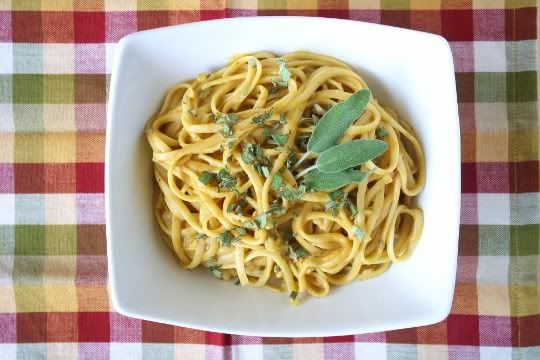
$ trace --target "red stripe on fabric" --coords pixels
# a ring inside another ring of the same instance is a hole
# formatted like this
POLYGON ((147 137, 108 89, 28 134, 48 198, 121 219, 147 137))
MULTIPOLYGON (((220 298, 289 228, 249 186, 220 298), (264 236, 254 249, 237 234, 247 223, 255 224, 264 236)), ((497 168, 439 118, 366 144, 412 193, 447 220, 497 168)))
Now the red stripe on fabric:
POLYGON ((109 312, 78 312, 78 334, 80 342, 110 342, 110 321, 109 312))
POLYGON ((446 38, 449 41, 472 41, 474 37, 473 34, 473 9, 464 9, 462 10, 442 10, 441 13, 442 36, 446 38))
POLYGON ((104 193, 104 163, 76 163, 76 191, 79 193, 104 193))
POLYGON ((540 170, 539 161, 525 161, 521 162, 513 162, 509 164, 510 178, 510 191, 513 193, 525 193, 540 192, 540 177, 539 179, 540 170))
POLYGON ((350 335, 348 336, 340 336, 324 337, 323 340, 324 343, 350 343, 355 341, 354 336, 355 335, 350 335))
POLYGON ((230 346, 232 341, 231 340, 231 335, 212 332, 207 331, 206 334, 205 340, 206 344, 211 345, 226 346, 230 346))
POLYGON ((105 12, 75 12, 74 15, 75 43, 105 43, 105 12))
MULTIPOLYGON (((42 20, 42 13, 39 11, 14 11, 11 13, 12 27, 12 36, 13 42, 28 43, 39 43, 43 42, 43 29, 41 24, 42 20)), ((5 25, 0 26, 4 27, 5 25)))
POLYGON ((164 324, 147 321, 142 321, 142 342, 149 343, 174 343, 174 326, 164 324))
POLYGON ((477 193, 477 180, 476 163, 461 163, 461 189, 462 193, 477 193))
POLYGON ((418 342, 417 333, 416 328, 410 328, 408 329, 403 329, 391 331, 386 331, 386 341, 389 343, 409 343, 413 344, 418 342))
MULTIPOLYGON (((533 316, 512 317, 512 345, 514 346, 525 347, 540 346, 540 315, 531 315, 533 316)), ((526 296, 524 293, 522 296, 526 296)))
POLYGON ((220 10, 201 10, 200 13, 200 18, 201 20, 205 20, 218 19, 226 17, 226 11, 227 10, 224 9, 220 10))
POLYGON ((505 36, 506 40, 529 40, 536 39, 536 8, 521 8, 519 9, 505 9, 505 36))
POLYGON ((448 333, 448 345, 466 345, 479 346, 479 319, 478 315, 462 315, 452 314, 447 317, 448 333))
POLYGON ((19 163, 14 166, 15 193, 44 193, 45 189, 45 168, 44 164, 40 163, 33 164, 27 163, 19 163))
POLYGON ((40 343, 47 342, 47 313, 41 312, 31 312, 27 313, 17 313, 16 318, 17 343, 40 343))
POLYGON ((318 15, 322 17, 335 18, 348 19, 349 17, 349 10, 347 9, 319 9, 318 11, 318 15))
POLYGON ((381 23, 387 25, 399 27, 404 28, 411 28, 411 17, 410 15, 412 13, 408 10, 381 10, 381 23))

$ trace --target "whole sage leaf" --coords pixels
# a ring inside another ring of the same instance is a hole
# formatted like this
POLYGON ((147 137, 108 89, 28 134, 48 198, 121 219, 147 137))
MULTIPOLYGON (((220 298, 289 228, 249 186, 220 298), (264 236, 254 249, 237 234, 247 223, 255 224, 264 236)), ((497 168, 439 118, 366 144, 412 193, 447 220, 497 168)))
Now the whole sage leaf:
POLYGON ((343 135, 346 130, 354 121, 358 119, 365 110, 371 96, 371 92, 367 89, 363 89, 354 93, 348 98, 329 109, 319 121, 315 127, 307 145, 307 150, 312 153, 321 153, 327 149, 335 145, 343 135))
POLYGON ((316 169, 315 169, 304 175, 304 183, 310 188, 316 190, 334 190, 349 184, 361 182, 365 180, 370 175, 368 173, 357 170, 350 169, 335 173, 324 173, 316 169))
POLYGON ((316 164, 318 169, 325 173, 336 173, 346 169, 352 168, 362 164, 379 156, 387 150, 388 144, 384 141, 376 139, 360 139, 337 145, 326 150, 318 157, 316 164))

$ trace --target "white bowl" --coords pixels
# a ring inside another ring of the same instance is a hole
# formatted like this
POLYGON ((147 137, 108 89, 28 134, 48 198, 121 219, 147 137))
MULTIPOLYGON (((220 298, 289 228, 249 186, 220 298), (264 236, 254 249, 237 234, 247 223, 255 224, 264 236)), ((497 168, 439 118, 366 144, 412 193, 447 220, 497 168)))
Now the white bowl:
POLYGON ((450 311, 455 280, 460 206, 460 148, 458 114, 452 56, 448 43, 440 36, 380 25, 345 20, 299 17, 259 17, 217 20, 163 28, 131 34, 120 41, 117 47, 110 88, 106 148, 106 207, 110 292, 115 310, 128 316, 165 323, 219 332, 263 336, 328 336, 380 331, 425 325, 443 320, 450 311), (391 106, 414 127, 424 148, 427 166, 427 182, 417 202, 424 212, 425 224, 422 236, 412 257, 404 263, 394 265, 380 277, 331 289, 329 296, 322 298, 310 298, 298 307, 291 306, 285 294, 276 294, 267 290, 236 286, 231 282, 218 281, 207 271, 185 271, 178 266, 172 253, 161 239, 160 230, 154 218, 152 201, 153 185, 151 151, 144 135, 144 127, 149 118, 157 111, 168 88, 180 81, 193 78, 197 73, 221 68, 232 54, 268 50, 280 54, 298 50, 307 50, 336 57, 353 66, 366 81, 378 100, 391 106))

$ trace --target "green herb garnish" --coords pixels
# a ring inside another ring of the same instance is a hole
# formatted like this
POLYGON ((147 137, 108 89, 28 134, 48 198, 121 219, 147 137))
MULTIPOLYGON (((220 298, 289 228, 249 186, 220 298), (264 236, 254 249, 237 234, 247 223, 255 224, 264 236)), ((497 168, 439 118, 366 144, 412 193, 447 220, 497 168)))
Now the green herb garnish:
POLYGON ((358 119, 365 109, 371 96, 371 92, 365 88, 356 92, 345 100, 335 105, 326 112, 314 129, 308 144, 308 150, 312 153, 321 153, 336 144, 346 130, 354 121, 358 119))
POLYGON ((288 124, 288 122, 286 118, 285 113, 280 113, 280 115, 279 122, 284 125, 288 124))
POLYGON ((377 138, 381 139, 387 136, 388 134, 387 130, 381 127, 377 128, 375 133, 376 133, 377 138))
POLYGON ((289 136, 289 134, 288 134, 275 133, 271 135, 272 139, 272 143, 279 146, 283 146, 287 143, 289 136))
POLYGON ((316 169, 314 169, 307 173, 304 178, 305 183, 310 189, 319 190, 334 190, 351 183, 358 183, 364 181, 370 174, 357 170, 349 169, 334 173, 324 173, 316 169))
POLYGON ((211 87, 207 87, 209 88, 203 89, 199 92, 198 97, 201 99, 205 99, 209 95, 211 91, 211 87))
POLYGON ((308 256, 309 252, 302 246, 297 242, 295 241, 291 241, 288 243, 289 257, 294 260, 299 260, 308 256))
POLYGON ((223 188, 231 190, 235 188, 237 183, 237 180, 235 176, 229 174, 228 170, 226 168, 222 168, 216 175, 218 182, 218 188, 223 188))
POLYGON ((295 165, 295 169, 312 153, 321 153, 333 146, 335 146, 346 130, 353 122, 359 118, 364 111, 368 103, 371 96, 371 92, 365 88, 356 92, 345 100, 335 105, 327 111, 321 119, 317 123, 311 135, 307 145, 307 151, 295 165))
POLYGON ((270 93, 274 93, 278 90, 282 88, 286 88, 288 87, 288 83, 290 79, 292 74, 291 73, 286 66, 286 62, 285 61, 280 59, 280 60, 275 61, 278 63, 278 71, 279 79, 273 79, 271 80, 273 85, 271 89, 270 88, 270 93))
POLYGON ((197 233, 195 237, 198 240, 202 240, 207 238, 207 235, 203 233, 197 233))
POLYGON ((231 231, 228 230, 218 235, 218 239, 222 246, 230 247, 234 238, 233 233, 232 235, 231 231))
POLYGON ((298 295, 298 292, 296 291, 292 291, 289 296, 291 300, 292 299, 294 301, 295 301, 298 295))
POLYGON ((271 187, 275 190, 279 190, 280 187, 282 183, 283 179, 281 175, 277 174, 275 174, 272 179, 271 183, 271 187))
POLYGON ((270 118, 272 113, 272 109, 269 109, 269 110, 252 118, 252 122, 257 125, 262 127, 263 126, 264 126, 266 120, 270 118))
POLYGON ((215 176, 216 175, 207 171, 202 171, 199 177, 199 181, 205 185, 207 185, 215 176))
POLYGON ((266 227, 267 225, 269 213, 264 213, 262 214, 257 216, 254 220, 258 228, 262 229, 266 227))
POLYGON ((220 270, 220 266, 214 265, 210 266, 209 265, 209 269, 214 276, 218 278, 222 278, 222 272, 220 270))
POLYGON ((365 235, 363 231, 358 227, 357 226, 353 226, 351 229, 351 231, 355 237, 357 239, 361 241, 364 237, 365 235))
POLYGON ((322 152, 319 156, 316 162, 317 169, 326 173, 335 173, 358 166, 379 156, 387 150, 388 144, 382 140, 372 139, 361 139, 334 146, 322 152))
POLYGON ((248 64, 251 68, 255 68, 257 67, 256 58, 252 57, 251 56, 248 60, 248 64))

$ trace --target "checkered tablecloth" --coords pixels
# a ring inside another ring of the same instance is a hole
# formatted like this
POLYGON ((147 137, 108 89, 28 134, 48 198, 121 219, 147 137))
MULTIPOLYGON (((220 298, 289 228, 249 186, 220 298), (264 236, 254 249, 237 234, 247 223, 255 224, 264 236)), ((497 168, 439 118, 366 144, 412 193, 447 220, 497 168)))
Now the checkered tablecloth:
POLYGON ((448 359, 480 358, 493 359, 540 359, 539 246, 539 131, 537 93, 537 12, 535 0, 401 0, 267 1, 93 0, 0 0, 0 359, 60 358, 103 359, 109 358, 248 359, 448 359), (450 41, 455 63, 462 137, 462 210, 457 281, 452 312, 446 321, 426 327, 364 335, 303 339, 233 336, 164 325, 123 317, 112 309, 107 292, 107 279, 103 171, 107 89, 115 43, 124 35, 143 29, 215 18, 258 15, 301 15, 335 17, 381 23, 441 34, 450 41))

